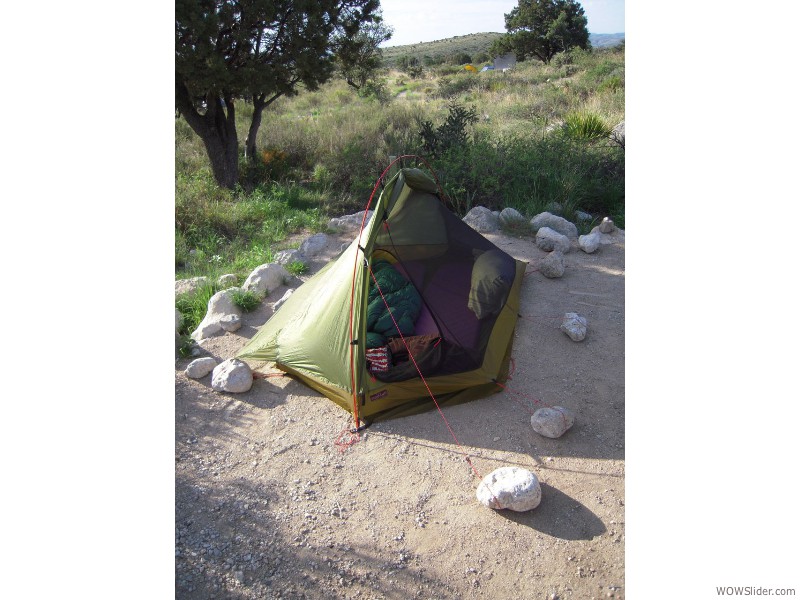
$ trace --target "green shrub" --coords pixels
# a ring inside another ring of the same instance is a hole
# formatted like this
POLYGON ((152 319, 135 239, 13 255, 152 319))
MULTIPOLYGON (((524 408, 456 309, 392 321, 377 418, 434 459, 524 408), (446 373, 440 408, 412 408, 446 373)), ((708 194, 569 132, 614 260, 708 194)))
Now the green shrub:
POLYGON ((611 133, 611 129, 600 116, 594 113, 586 112, 574 112, 566 115, 563 131, 567 137, 576 140, 583 140, 590 141, 608 137, 611 133))
POLYGON ((299 261, 295 261, 286 266, 288 272, 296 276, 298 276, 308 271, 309 267, 305 264, 299 261))
POLYGON ((245 312, 250 312, 259 306, 261 302, 261 298, 256 294, 248 290, 236 289, 231 292, 231 299, 234 305, 235 305, 245 312))

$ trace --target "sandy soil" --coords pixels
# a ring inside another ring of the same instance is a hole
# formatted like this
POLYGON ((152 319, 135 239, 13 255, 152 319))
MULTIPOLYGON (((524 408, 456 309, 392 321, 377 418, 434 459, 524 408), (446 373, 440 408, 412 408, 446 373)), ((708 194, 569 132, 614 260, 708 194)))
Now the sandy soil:
MULTIPOLYGON (((515 332, 514 373, 507 392, 444 410, 444 415, 481 476, 501 466, 517 465, 534 471, 542 485, 542 504, 530 512, 493 511, 478 503, 475 494, 478 482, 437 411, 371 425, 356 443, 343 450, 334 442, 352 424, 348 413, 310 389, 287 377, 260 378, 245 394, 220 394, 210 388, 210 375, 196 382, 182 373, 189 360, 176 360, 176 560, 176 597, 189 599, 228 598, 432 599, 471 598, 511 599, 624 598, 625 491, 624 466, 624 233, 589 256, 573 245, 563 278, 547 279, 535 270, 543 255, 530 238, 486 235, 509 254, 530 263, 522 292, 522 315, 515 332), (540 405, 562 405, 576 412, 575 426, 556 441, 539 436, 530 427, 530 414, 540 405), (589 320, 587 339, 575 343, 558 329, 564 312, 578 312, 589 320)), ((244 316, 242 329, 203 343, 206 354, 222 360, 232 357, 272 313, 272 304, 283 295, 283 289, 274 292, 259 309, 244 316)), ((327 252, 313 266, 314 273, 349 237, 332 238, 327 252)))

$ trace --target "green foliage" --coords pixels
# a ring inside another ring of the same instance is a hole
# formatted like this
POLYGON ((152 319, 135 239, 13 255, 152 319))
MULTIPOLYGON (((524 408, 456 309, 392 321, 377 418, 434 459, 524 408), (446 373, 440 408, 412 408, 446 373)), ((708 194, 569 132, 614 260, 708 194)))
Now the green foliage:
POLYGON ((478 118, 474 106, 468 109, 455 102, 451 102, 448 107, 448 114, 444 122, 435 129, 430 121, 421 121, 419 134, 422 140, 424 150, 434 158, 438 157, 452 150, 456 150, 466 142, 468 137, 467 127, 477 122, 478 118))
POLYGON ((589 48, 589 34, 584 10, 576 0, 519 0, 518 5, 505 15, 505 25, 508 35, 497 42, 497 49, 513 50, 520 61, 532 55, 547 64, 558 52, 565 52, 574 47, 589 48))
POLYGON ((298 85, 313 91, 332 77, 337 57, 343 70, 354 69, 350 76, 357 77, 378 67, 374 55, 378 42, 387 39, 387 31, 380 26, 379 3, 374 0, 319 0, 309 3, 284 3, 260 0, 223 0, 213 3, 202 0, 177 0, 175 6, 175 41, 176 109, 205 144, 216 181, 222 186, 233 189, 238 181, 238 133, 236 127, 236 99, 246 99, 253 104, 247 143, 248 155, 255 157, 255 141, 264 109, 282 96, 296 94, 298 85))
POLYGON ((566 115, 565 122, 563 130, 566 136, 574 140, 582 140, 591 141, 603 138, 608 138, 612 130, 599 115, 588 112, 574 112, 566 115))
POLYGON ((288 264, 286 268, 288 272, 296 276, 298 276, 308 271, 308 266, 304 263, 299 261, 295 261, 288 264))
POLYGON ((245 312, 250 312, 259 306, 261 302, 261 298, 253 292, 246 290, 236 289, 231 292, 231 302, 245 312))
POLYGON ((199 288, 196 292, 184 294, 176 298, 175 305, 181 314, 182 318, 181 325, 178 330, 179 335, 188 335, 197 328, 202 321, 206 314, 209 301, 213 295, 219 291, 215 284, 209 283, 199 288))

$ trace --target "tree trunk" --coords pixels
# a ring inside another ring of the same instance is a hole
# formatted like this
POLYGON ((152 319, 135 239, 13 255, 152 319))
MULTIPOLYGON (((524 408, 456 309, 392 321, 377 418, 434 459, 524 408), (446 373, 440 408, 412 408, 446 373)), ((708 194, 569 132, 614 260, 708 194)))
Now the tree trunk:
POLYGON ((256 156, 257 148, 256 143, 257 135, 262 119, 262 113, 266 103, 263 95, 259 97, 253 96, 253 106, 254 108, 251 123, 248 131, 248 135, 245 144, 245 156, 253 161, 256 160, 256 156))
POLYGON ((221 99, 216 94, 209 94, 206 98, 207 108, 204 115, 197 112, 185 86, 178 78, 176 73, 176 106, 192 129, 201 138, 208 154, 214 177, 219 185, 231 189, 238 183, 238 142, 235 124, 235 110, 232 98, 221 99))

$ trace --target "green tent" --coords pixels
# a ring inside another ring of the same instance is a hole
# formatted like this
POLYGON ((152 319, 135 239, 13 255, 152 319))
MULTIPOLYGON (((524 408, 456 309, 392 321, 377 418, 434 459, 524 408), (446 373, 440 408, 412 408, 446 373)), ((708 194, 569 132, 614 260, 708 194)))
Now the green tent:
POLYGON ((385 187, 374 208, 374 215, 343 253, 298 288, 237 355, 242 360, 274 362, 277 368, 295 377, 352 413, 356 425, 435 408, 433 395, 440 406, 472 400, 498 392, 507 378, 525 263, 512 258, 450 212, 441 199, 436 182, 419 169, 400 169, 385 187))

